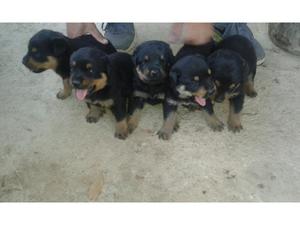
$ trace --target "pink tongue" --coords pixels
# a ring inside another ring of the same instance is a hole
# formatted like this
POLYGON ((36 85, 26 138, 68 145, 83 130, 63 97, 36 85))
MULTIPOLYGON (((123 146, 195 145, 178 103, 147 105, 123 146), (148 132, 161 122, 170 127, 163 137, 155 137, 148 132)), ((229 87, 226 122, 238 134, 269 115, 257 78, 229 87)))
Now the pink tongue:
POLYGON ((199 105, 204 106, 206 105, 206 100, 203 98, 196 96, 195 95, 195 100, 199 105))
POLYGON ((75 93, 77 100, 82 101, 84 100, 87 94, 88 90, 86 89, 77 89, 76 88, 75 93))

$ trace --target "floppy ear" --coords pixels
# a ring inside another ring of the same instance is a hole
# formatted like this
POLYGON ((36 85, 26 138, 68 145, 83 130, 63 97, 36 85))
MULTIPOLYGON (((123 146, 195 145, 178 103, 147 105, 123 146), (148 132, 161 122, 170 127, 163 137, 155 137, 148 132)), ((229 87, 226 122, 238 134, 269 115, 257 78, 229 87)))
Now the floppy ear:
POLYGON ((69 47, 68 42, 64 37, 59 37, 61 38, 54 38, 52 42, 53 43, 52 46, 53 52, 55 56, 59 56, 66 52, 67 51, 69 47))

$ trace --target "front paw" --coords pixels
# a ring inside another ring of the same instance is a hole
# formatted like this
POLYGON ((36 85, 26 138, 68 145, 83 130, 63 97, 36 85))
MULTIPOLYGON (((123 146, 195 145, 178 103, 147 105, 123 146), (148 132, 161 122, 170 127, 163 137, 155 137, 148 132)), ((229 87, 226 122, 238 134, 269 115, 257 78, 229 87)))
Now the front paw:
POLYGON ((117 138, 124 140, 128 137, 128 127, 126 119, 123 120, 119 122, 117 122, 116 127, 115 135, 113 135, 117 138))
POLYGON ((128 131, 130 134, 137 128, 137 124, 133 123, 130 123, 130 120, 128 123, 128 131))
POLYGON ((257 96, 257 93, 254 89, 253 91, 246 93, 248 97, 249 96, 251 98, 253 98, 257 96))
POLYGON ((243 128, 241 124, 242 123, 232 122, 234 121, 229 121, 228 123, 228 127, 229 131, 232 131, 234 133, 240 132, 243 128))
POLYGON ((67 92, 63 90, 60 90, 56 95, 57 98, 61 100, 63 100, 70 96, 71 94, 71 92, 67 92))
POLYGON ((124 140, 128 137, 128 132, 122 131, 116 131, 114 135, 115 137, 119 139, 124 140))
POLYGON ((219 132, 223 130, 224 128, 224 123, 220 121, 216 122, 212 124, 209 125, 212 130, 214 131, 218 131, 219 132))
POLYGON ((99 121, 100 116, 96 116, 88 114, 86 117, 86 121, 89 123, 95 123, 99 121))
POLYGON ((179 130, 179 126, 180 127, 178 122, 176 122, 173 129, 173 132, 177 132, 179 130))
POLYGON ((139 122, 137 117, 131 116, 130 118, 129 116, 128 123, 128 131, 130 134, 137 128, 138 124, 138 122, 139 122))
POLYGON ((167 131, 163 129, 162 129, 158 131, 157 134, 159 138, 160 139, 165 140, 169 140, 171 138, 172 132, 167 131))
POLYGON ((212 118, 207 121, 208 126, 214 131, 222 131, 224 128, 224 123, 217 118, 215 117, 216 118, 212 118))

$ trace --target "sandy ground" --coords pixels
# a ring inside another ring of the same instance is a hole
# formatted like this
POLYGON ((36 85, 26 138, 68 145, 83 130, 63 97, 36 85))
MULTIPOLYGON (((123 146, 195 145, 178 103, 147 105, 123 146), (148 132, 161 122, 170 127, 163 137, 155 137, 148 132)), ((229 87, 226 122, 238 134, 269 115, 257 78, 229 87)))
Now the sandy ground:
MULTIPOLYGON (((220 133, 214 133, 206 125, 203 116, 200 112, 189 112, 184 109, 179 110, 180 130, 167 142, 159 140, 155 134, 162 124, 162 110, 160 106, 153 107, 147 106, 144 110, 139 128, 124 142, 113 137, 114 123, 111 113, 107 113, 97 124, 88 124, 84 118, 87 111, 85 104, 77 102, 73 96, 63 101, 56 99, 55 95, 61 86, 61 81, 51 70, 40 74, 33 74, 21 65, 21 59, 27 48, 27 42, 34 33, 43 28, 47 28, 65 32, 65 24, 0 24, 0 128, 0 201, 192 201, 300 201, 300 141, 299 137, 300 117, 300 75, 300 59, 288 54, 273 45, 268 38, 266 24, 250 24, 257 38, 265 48, 267 56, 265 65, 258 68, 256 79, 256 88, 259 95, 254 99, 246 99, 242 120, 244 130, 238 134, 232 134, 226 129, 220 133)), ((168 24, 136 24, 138 42, 153 39, 166 40, 168 24)), ((228 110, 225 104, 216 106, 216 113, 225 122, 228 110)))

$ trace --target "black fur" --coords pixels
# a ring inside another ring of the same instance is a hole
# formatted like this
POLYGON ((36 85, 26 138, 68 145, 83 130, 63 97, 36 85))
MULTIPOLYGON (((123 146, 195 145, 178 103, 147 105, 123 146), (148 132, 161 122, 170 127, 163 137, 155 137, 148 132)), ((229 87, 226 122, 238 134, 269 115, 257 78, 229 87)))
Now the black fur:
MULTIPOLYGON (((72 53, 80 48, 85 47, 93 47, 101 50, 108 54, 116 52, 116 50, 110 42, 107 44, 103 44, 99 42, 91 35, 83 35, 79 37, 72 39, 67 37, 61 33, 50 30, 41 30, 33 36, 30 40, 28 44, 28 51, 23 58, 23 63, 27 68, 36 73, 40 73, 48 69, 52 69, 63 79, 64 83, 64 89, 68 89, 69 95, 71 94, 71 87, 68 87, 68 83, 70 75, 70 71, 69 60, 72 53), (49 65, 49 56, 55 64, 49 65)), ((68 96, 59 96, 58 92, 57 98, 63 99, 68 96)))
MULTIPOLYGON (((205 103, 210 96, 214 94, 215 88, 205 56, 209 54, 213 47, 213 43, 209 43, 202 46, 196 46, 184 45, 179 51, 175 57, 176 61, 172 67, 170 73, 170 77, 168 89, 165 102, 163 106, 164 116, 164 120, 168 121, 169 116, 176 114, 178 106, 182 105, 190 109, 202 109, 202 106, 195 100, 198 95, 201 89, 202 96, 201 97, 205 103)), ((171 133, 167 133, 162 129, 159 133, 159 137, 163 139, 170 139, 171 133)), ((177 124, 173 123, 174 130, 177 124)))
POLYGON ((167 88, 169 81, 169 72, 171 67, 174 62, 174 56, 172 51, 170 47, 167 43, 160 41, 148 41, 143 43, 137 47, 133 54, 133 60, 135 67, 135 73, 133 85, 134 91, 134 98, 132 115, 137 110, 142 110, 144 106, 144 102, 152 105, 161 103, 164 101, 167 88))
MULTIPOLYGON (((88 89, 85 99, 89 107, 92 105, 94 106, 105 107, 104 103, 108 101, 112 101, 111 109, 116 119, 117 123, 126 120, 128 113, 132 111, 132 102, 134 66, 130 55, 126 53, 115 53, 108 55, 101 51, 93 48, 86 47, 80 49, 73 53, 70 60, 71 68, 71 80, 75 89, 88 89), (103 79, 103 76, 107 76, 107 81, 103 88, 99 90, 95 90, 96 87, 92 85, 95 80, 103 79), (86 66, 89 64, 89 70, 86 66)), ((123 134, 116 134, 116 137, 123 139, 127 137, 127 131, 123 134)), ((97 120, 88 121, 89 122, 96 122, 97 120)))
MULTIPOLYGON (((244 98, 245 94, 255 98, 256 93, 253 87, 254 77, 256 73, 256 57, 255 50, 249 39, 239 35, 234 35, 225 39, 217 46, 217 50, 208 57, 208 62, 212 72, 213 78, 217 87, 217 91, 214 100, 217 102, 223 102, 226 96, 229 98, 230 105, 233 109, 235 114, 239 114, 243 108, 244 98), (251 84, 252 89, 247 91, 247 85, 251 84)), ((204 109, 211 115, 213 113, 213 106, 204 109)), ((232 129, 234 132, 239 130, 243 127, 236 129, 232 129)))

